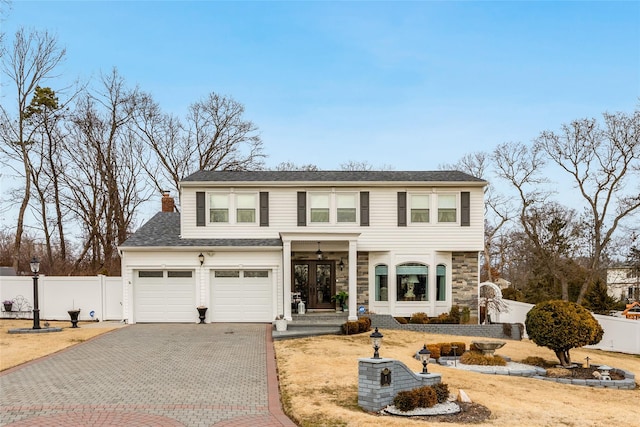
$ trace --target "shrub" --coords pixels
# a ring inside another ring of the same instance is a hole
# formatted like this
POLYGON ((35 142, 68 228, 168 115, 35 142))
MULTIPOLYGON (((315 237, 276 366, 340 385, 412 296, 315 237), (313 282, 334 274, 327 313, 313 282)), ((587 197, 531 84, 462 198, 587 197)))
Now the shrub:
POLYGON ((455 324, 459 324, 461 319, 460 307, 457 305, 453 305, 450 310, 449 315, 451 322, 455 324))
POLYGON ((427 314, 423 312, 412 313, 410 320, 409 318, 409 323, 414 324, 424 324, 429 323, 429 319, 427 314))
POLYGON ((463 307, 461 314, 460 321, 460 323, 465 324, 469 323, 470 319, 470 308, 468 307, 463 307))
POLYGON ((441 358, 440 347, 438 344, 427 344, 427 349, 431 352, 430 357, 436 359, 441 358))
POLYGON ((555 366, 555 364, 551 362, 549 362, 540 357, 533 356, 529 356, 521 361, 521 363, 539 367, 543 368, 547 368, 555 366))
POLYGON ((371 319, 368 317, 362 317, 355 321, 349 321, 343 324, 341 328, 343 334, 348 335, 361 333, 369 331, 371 328, 371 319))
POLYGON ((398 409, 404 412, 410 411, 414 409, 418 406, 417 397, 413 392, 413 389, 408 391, 401 391, 394 397, 393 402, 394 406, 398 409))
POLYGON ((499 356, 484 356, 481 352, 473 351, 468 351, 463 354, 460 359, 460 363, 471 365, 494 366, 506 366, 506 360, 499 356))
POLYGON ((431 386, 435 392, 437 397, 437 403, 444 403, 448 400, 450 392, 449 391, 448 385, 444 383, 438 383, 431 386))
MULTIPOLYGON (((455 350, 455 355, 458 356, 462 355, 466 350, 466 343, 462 342, 452 342, 451 345, 452 347, 454 346, 458 347, 455 350)), ((452 349, 450 355, 450 356, 454 356, 453 348, 452 349)))
POLYGON ((412 391, 416 394, 417 407, 426 408, 432 407, 438 403, 438 399, 437 394, 433 387, 429 386, 423 386, 412 391))
POLYGON ((451 344, 449 343, 439 343, 440 351, 441 356, 449 356, 451 352, 451 344))
POLYGON ((447 385, 441 383, 434 386, 426 386, 407 391, 402 391, 397 394, 393 400, 393 405, 398 409, 404 412, 408 412, 417 408, 427 408, 432 407, 438 403, 442 403, 447 400, 449 394, 447 385), (440 400, 442 397, 444 400, 440 400))
POLYGON ((602 339, 604 331, 592 314, 583 307, 573 302, 557 300, 553 300, 540 303, 535 306, 527 313, 525 324, 527 332, 531 340, 539 346, 544 346, 554 351, 558 359, 563 366, 567 366, 571 364, 569 349, 596 344, 602 339))
POLYGON ((408 320, 404 317, 395 317, 395 319, 398 323, 403 324, 407 324, 408 322, 408 320))

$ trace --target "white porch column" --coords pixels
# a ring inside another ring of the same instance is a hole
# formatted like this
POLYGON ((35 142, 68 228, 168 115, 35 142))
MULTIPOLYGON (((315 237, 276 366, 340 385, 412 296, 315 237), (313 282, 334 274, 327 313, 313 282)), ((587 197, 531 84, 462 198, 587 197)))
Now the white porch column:
POLYGON ((283 299, 282 299, 284 307, 283 308, 283 312, 284 316, 288 321, 292 321, 291 306, 291 284, 292 280, 291 275, 291 240, 283 240, 283 299))
POLYGON ((357 291, 357 240, 349 240, 349 245, 348 264, 349 268, 348 275, 348 285, 349 301, 348 305, 349 309, 348 316, 348 321, 353 321, 357 320, 357 297, 358 299, 357 291))

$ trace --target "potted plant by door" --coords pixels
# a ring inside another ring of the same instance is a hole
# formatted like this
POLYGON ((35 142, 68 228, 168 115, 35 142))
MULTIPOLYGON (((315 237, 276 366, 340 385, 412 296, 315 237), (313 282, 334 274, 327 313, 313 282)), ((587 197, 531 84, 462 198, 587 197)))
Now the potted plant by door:
POLYGON ((282 314, 281 314, 276 317, 275 321, 276 331, 282 332, 287 330, 287 321, 282 314))
POLYGON ((5 311, 10 312, 12 311, 13 307, 13 301, 11 300, 4 300, 3 303, 5 311))
POLYGON ((334 295, 331 299, 332 302, 336 302, 343 312, 347 310, 347 306, 346 302, 348 298, 348 293, 344 291, 341 291, 334 295))

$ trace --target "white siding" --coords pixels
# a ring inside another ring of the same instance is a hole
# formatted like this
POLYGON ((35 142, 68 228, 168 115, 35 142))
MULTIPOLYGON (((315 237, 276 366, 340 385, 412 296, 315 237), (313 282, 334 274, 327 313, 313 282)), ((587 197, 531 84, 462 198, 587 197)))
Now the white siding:
POLYGON ((482 250, 484 234, 484 205, 482 189, 474 187, 430 188, 339 188, 339 191, 370 191, 370 225, 362 228, 359 224, 309 224, 303 227, 297 227, 296 198, 297 191, 323 191, 321 188, 293 188, 253 189, 254 191, 269 191, 269 227, 261 227, 256 224, 246 225, 242 224, 208 225, 204 227, 196 227, 195 208, 195 188, 183 188, 181 204, 183 208, 182 219, 182 237, 190 238, 278 238, 281 232, 330 233, 336 232, 353 233, 361 233, 358 242, 358 251, 390 250, 422 250, 429 249, 445 251, 467 251, 482 250), (397 227, 397 195, 399 191, 415 192, 420 191, 435 195, 457 193, 457 223, 437 224, 437 197, 431 197, 431 222, 426 224, 409 224, 405 227, 397 227), (468 228, 460 226, 460 192, 468 190, 471 194, 471 224, 468 228))

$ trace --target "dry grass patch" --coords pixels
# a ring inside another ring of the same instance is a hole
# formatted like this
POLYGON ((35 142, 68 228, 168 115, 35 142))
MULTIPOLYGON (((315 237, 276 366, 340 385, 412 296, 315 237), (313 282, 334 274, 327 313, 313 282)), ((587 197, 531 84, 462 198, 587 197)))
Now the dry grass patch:
POLYGON ((2 319, 0 323, 0 371, 5 370, 58 351, 114 329, 114 326, 94 324, 90 327, 83 327, 82 321, 79 328, 71 328, 70 321, 50 321, 50 326, 64 328, 61 332, 34 334, 9 334, 7 330, 17 328, 31 328, 34 320, 24 320, 2 319))
MULTIPOLYGON (((383 425, 387 427, 414 426, 453 426, 462 424, 434 422, 381 416, 364 412, 357 404, 358 358, 371 357, 374 350, 370 347, 369 333, 351 336, 327 336, 279 341, 275 345, 282 397, 286 412, 302 427, 333 426, 364 426, 383 425)), ((566 385, 526 378, 488 375, 429 364, 429 371, 442 374, 443 381, 455 396, 460 388, 465 390, 474 401, 487 407, 492 411, 491 418, 482 424, 493 426, 574 426, 627 425, 630 419, 640 418, 640 387, 633 390, 612 390, 566 385)), ((470 344, 472 340, 482 338, 439 335, 383 329, 384 338, 380 352, 381 356, 400 360, 416 372, 422 371, 422 364, 412 356, 426 343, 461 341, 470 344)), ((640 379, 640 356, 612 353, 595 350, 575 349, 571 352, 573 360, 583 362, 588 355, 592 364, 604 364, 633 372, 640 379)), ((519 361, 533 355, 553 362, 555 358, 553 351, 526 341, 509 341, 498 353, 519 361)))

